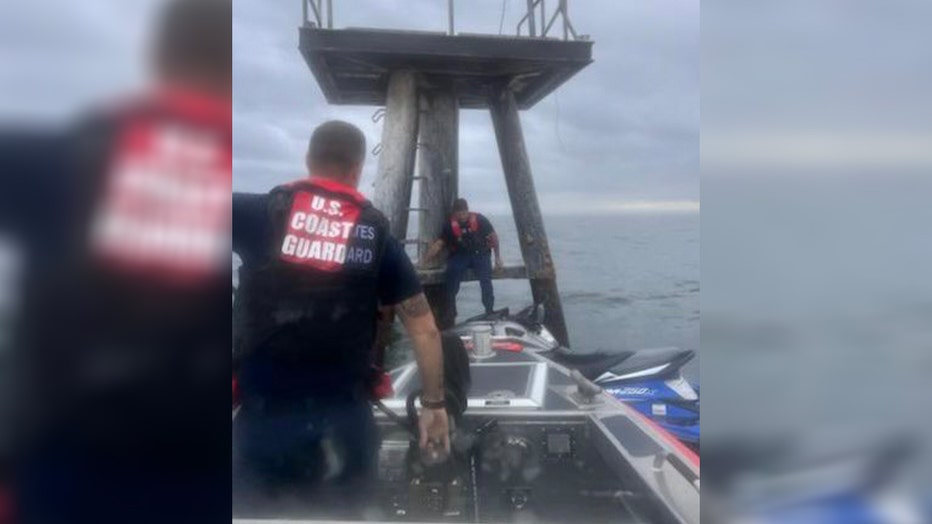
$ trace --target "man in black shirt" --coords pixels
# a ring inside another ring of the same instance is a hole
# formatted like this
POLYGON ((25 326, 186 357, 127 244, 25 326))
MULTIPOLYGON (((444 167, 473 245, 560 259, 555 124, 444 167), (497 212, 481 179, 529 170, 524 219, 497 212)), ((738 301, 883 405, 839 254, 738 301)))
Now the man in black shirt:
POLYGON ((377 436, 369 400, 377 332, 377 317, 387 309, 397 311, 412 339, 423 386, 419 432, 421 447, 449 450, 449 431, 444 401, 440 336, 412 265, 399 242, 390 236, 387 219, 357 191, 366 151, 364 135, 353 125, 333 120, 318 127, 312 135, 306 161, 311 177, 277 188, 264 195, 233 195, 233 250, 241 256, 240 280, 234 308, 234 367, 242 406, 234 423, 234 514, 239 517, 270 515, 262 510, 272 497, 292 495, 308 510, 359 509, 355 501, 363 501, 376 464, 377 436), (327 465, 324 449, 335 450, 340 459, 326 486, 320 485, 327 465))
POLYGON ((0 420, 0 434, 12 428, 16 522, 203 522, 226 512, 229 466, 225 450, 230 334, 225 315, 227 298, 232 140, 230 34, 230 0, 172 0, 163 10, 155 43, 152 84, 143 91, 88 112, 78 124, 31 137, 11 131, 0 150, 0 231, 13 241, 22 254, 21 296, 11 365, 16 365, 16 409, 12 421, 0 420))
POLYGON ((492 283, 493 268, 490 256, 494 250, 494 263, 496 271, 501 269, 503 265, 500 255, 498 238, 492 225, 484 215, 470 212, 467 201, 461 198, 456 200, 453 206, 453 213, 449 222, 445 224, 441 237, 432 244, 425 257, 425 263, 429 264, 445 246, 450 250, 450 256, 447 262, 445 277, 450 303, 454 305, 461 283, 466 271, 471 268, 480 282, 482 301, 486 313, 491 313, 494 308, 494 295, 492 283))

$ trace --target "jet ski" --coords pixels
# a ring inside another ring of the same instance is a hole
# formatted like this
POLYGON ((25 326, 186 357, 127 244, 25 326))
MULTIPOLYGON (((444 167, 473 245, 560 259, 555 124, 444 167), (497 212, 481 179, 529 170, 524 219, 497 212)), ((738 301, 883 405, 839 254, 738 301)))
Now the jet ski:
POLYGON ((663 348, 613 352, 577 353, 560 345, 542 322, 540 306, 532 305, 514 314, 505 309, 470 318, 451 329, 449 333, 461 336, 468 345, 471 339, 470 334, 480 326, 488 326, 491 330, 493 347, 498 350, 535 352, 568 368, 577 370, 585 377, 615 397, 633 407, 692 448, 698 450, 700 443, 700 409, 699 388, 689 383, 682 375, 682 367, 696 356, 693 350, 674 348, 663 348))
POLYGON ((905 483, 904 471, 917 455, 918 445, 914 438, 902 435, 874 442, 839 445, 833 441, 831 450, 807 450, 791 437, 749 438, 736 438, 710 443, 704 451, 714 467, 707 472, 707 499, 717 502, 704 508, 716 522, 795 523, 845 524, 854 522, 884 524, 917 524, 930 521, 931 514, 922 505, 916 493, 905 483))

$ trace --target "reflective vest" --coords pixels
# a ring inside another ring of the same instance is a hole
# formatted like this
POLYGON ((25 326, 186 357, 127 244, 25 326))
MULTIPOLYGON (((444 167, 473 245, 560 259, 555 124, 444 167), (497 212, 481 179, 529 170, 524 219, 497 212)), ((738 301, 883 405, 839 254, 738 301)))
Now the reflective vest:
POLYGON ((479 237, 480 227, 477 213, 470 213, 467 222, 465 231, 461 224, 455 217, 451 218, 450 224, 455 242, 455 246, 451 246, 451 250, 455 252, 461 250, 465 250, 469 252, 481 252, 492 247, 489 239, 479 237))
POLYGON ((270 195, 268 210, 270 229, 269 255, 265 265, 241 277, 237 301, 243 309, 238 316, 243 323, 238 342, 242 356, 238 380, 240 392, 244 397, 255 395, 267 398, 313 396, 364 384, 371 374, 378 307, 378 272, 389 232, 388 220, 355 190, 329 180, 307 179, 274 189, 270 195))
POLYGON ((232 170, 232 137, 230 108, 221 102, 190 92, 166 89, 153 96, 129 103, 115 113, 111 151, 98 185, 99 190, 89 217, 88 254, 103 270, 157 282, 168 281, 189 286, 227 272, 227 257, 230 249, 232 170))

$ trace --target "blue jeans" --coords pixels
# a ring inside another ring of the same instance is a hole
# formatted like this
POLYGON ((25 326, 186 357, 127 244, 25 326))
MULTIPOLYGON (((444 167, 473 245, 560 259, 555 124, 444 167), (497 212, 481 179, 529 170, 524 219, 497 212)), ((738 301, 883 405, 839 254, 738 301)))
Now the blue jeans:
POLYGON ((483 254, 455 253, 448 258, 445 276, 446 285, 450 296, 450 302, 455 308, 456 298, 466 271, 471 268, 475 274, 480 283, 482 302, 487 314, 494 310, 494 293, 492 283, 492 266, 490 253, 481 253, 483 254))
POLYGON ((379 432, 375 425, 370 404, 364 397, 315 399, 274 406, 246 401, 234 422, 233 507, 237 517, 270 517, 283 514, 310 515, 359 519, 365 502, 370 499, 371 482, 375 479, 379 432))

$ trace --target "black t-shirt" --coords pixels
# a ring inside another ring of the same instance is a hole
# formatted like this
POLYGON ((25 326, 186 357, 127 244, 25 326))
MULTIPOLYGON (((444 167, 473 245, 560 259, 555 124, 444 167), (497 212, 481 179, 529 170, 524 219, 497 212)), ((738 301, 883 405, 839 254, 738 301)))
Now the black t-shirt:
MULTIPOLYGON (((233 251, 240 256, 242 263, 241 272, 257 268, 265 264, 269 255, 268 245, 271 225, 268 221, 268 194, 233 193, 233 251)), ((403 247, 396 239, 388 237, 378 277, 378 301, 384 305, 394 305, 419 294, 422 290, 417 274, 403 247)))
MULTIPOLYGON (((196 290, 114 273, 87 257, 87 232, 102 192, 104 178, 119 143, 118 132, 125 129, 125 111, 94 113, 65 129, 0 132, 0 236, 11 240, 23 261, 17 283, 13 350, 9 356, 18 376, 16 393, 30 408, 18 413, 14 426, 0 419, 0 426, 20 427, 19 444, 28 444, 22 455, 28 459, 41 455, 34 448, 55 437, 125 464, 143 463, 169 468, 181 462, 194 467, 224 465, 198 446, 223 437, 225 410, 229 394, 230 333, 226 324, 225 273, 201 281, 196 290), (113 362, 120 380, 88 379, 91 369, 100 362, 113 362), (198 457, 176 451, 171 458, 151 450, 181 442, 197 451, 198 457)), ((163 118, 201 129, 199 118, 167 110, 163 118)), ((126 111, 149 111, 144 99, 138 104, 127 105, 126 111)))
POLYGON ((491 248, 488 237, 496 232, 495 231, 489 220, 482 214, 476 213, 477 231, 471 231, 469 225, 469 220, 459 222, 461 236, 458 238, 454 233, 451 221, 446 222, 441 234, 441 238, 449 249, 455 253, 482 254, 488 254, 491 250, 491 248))

